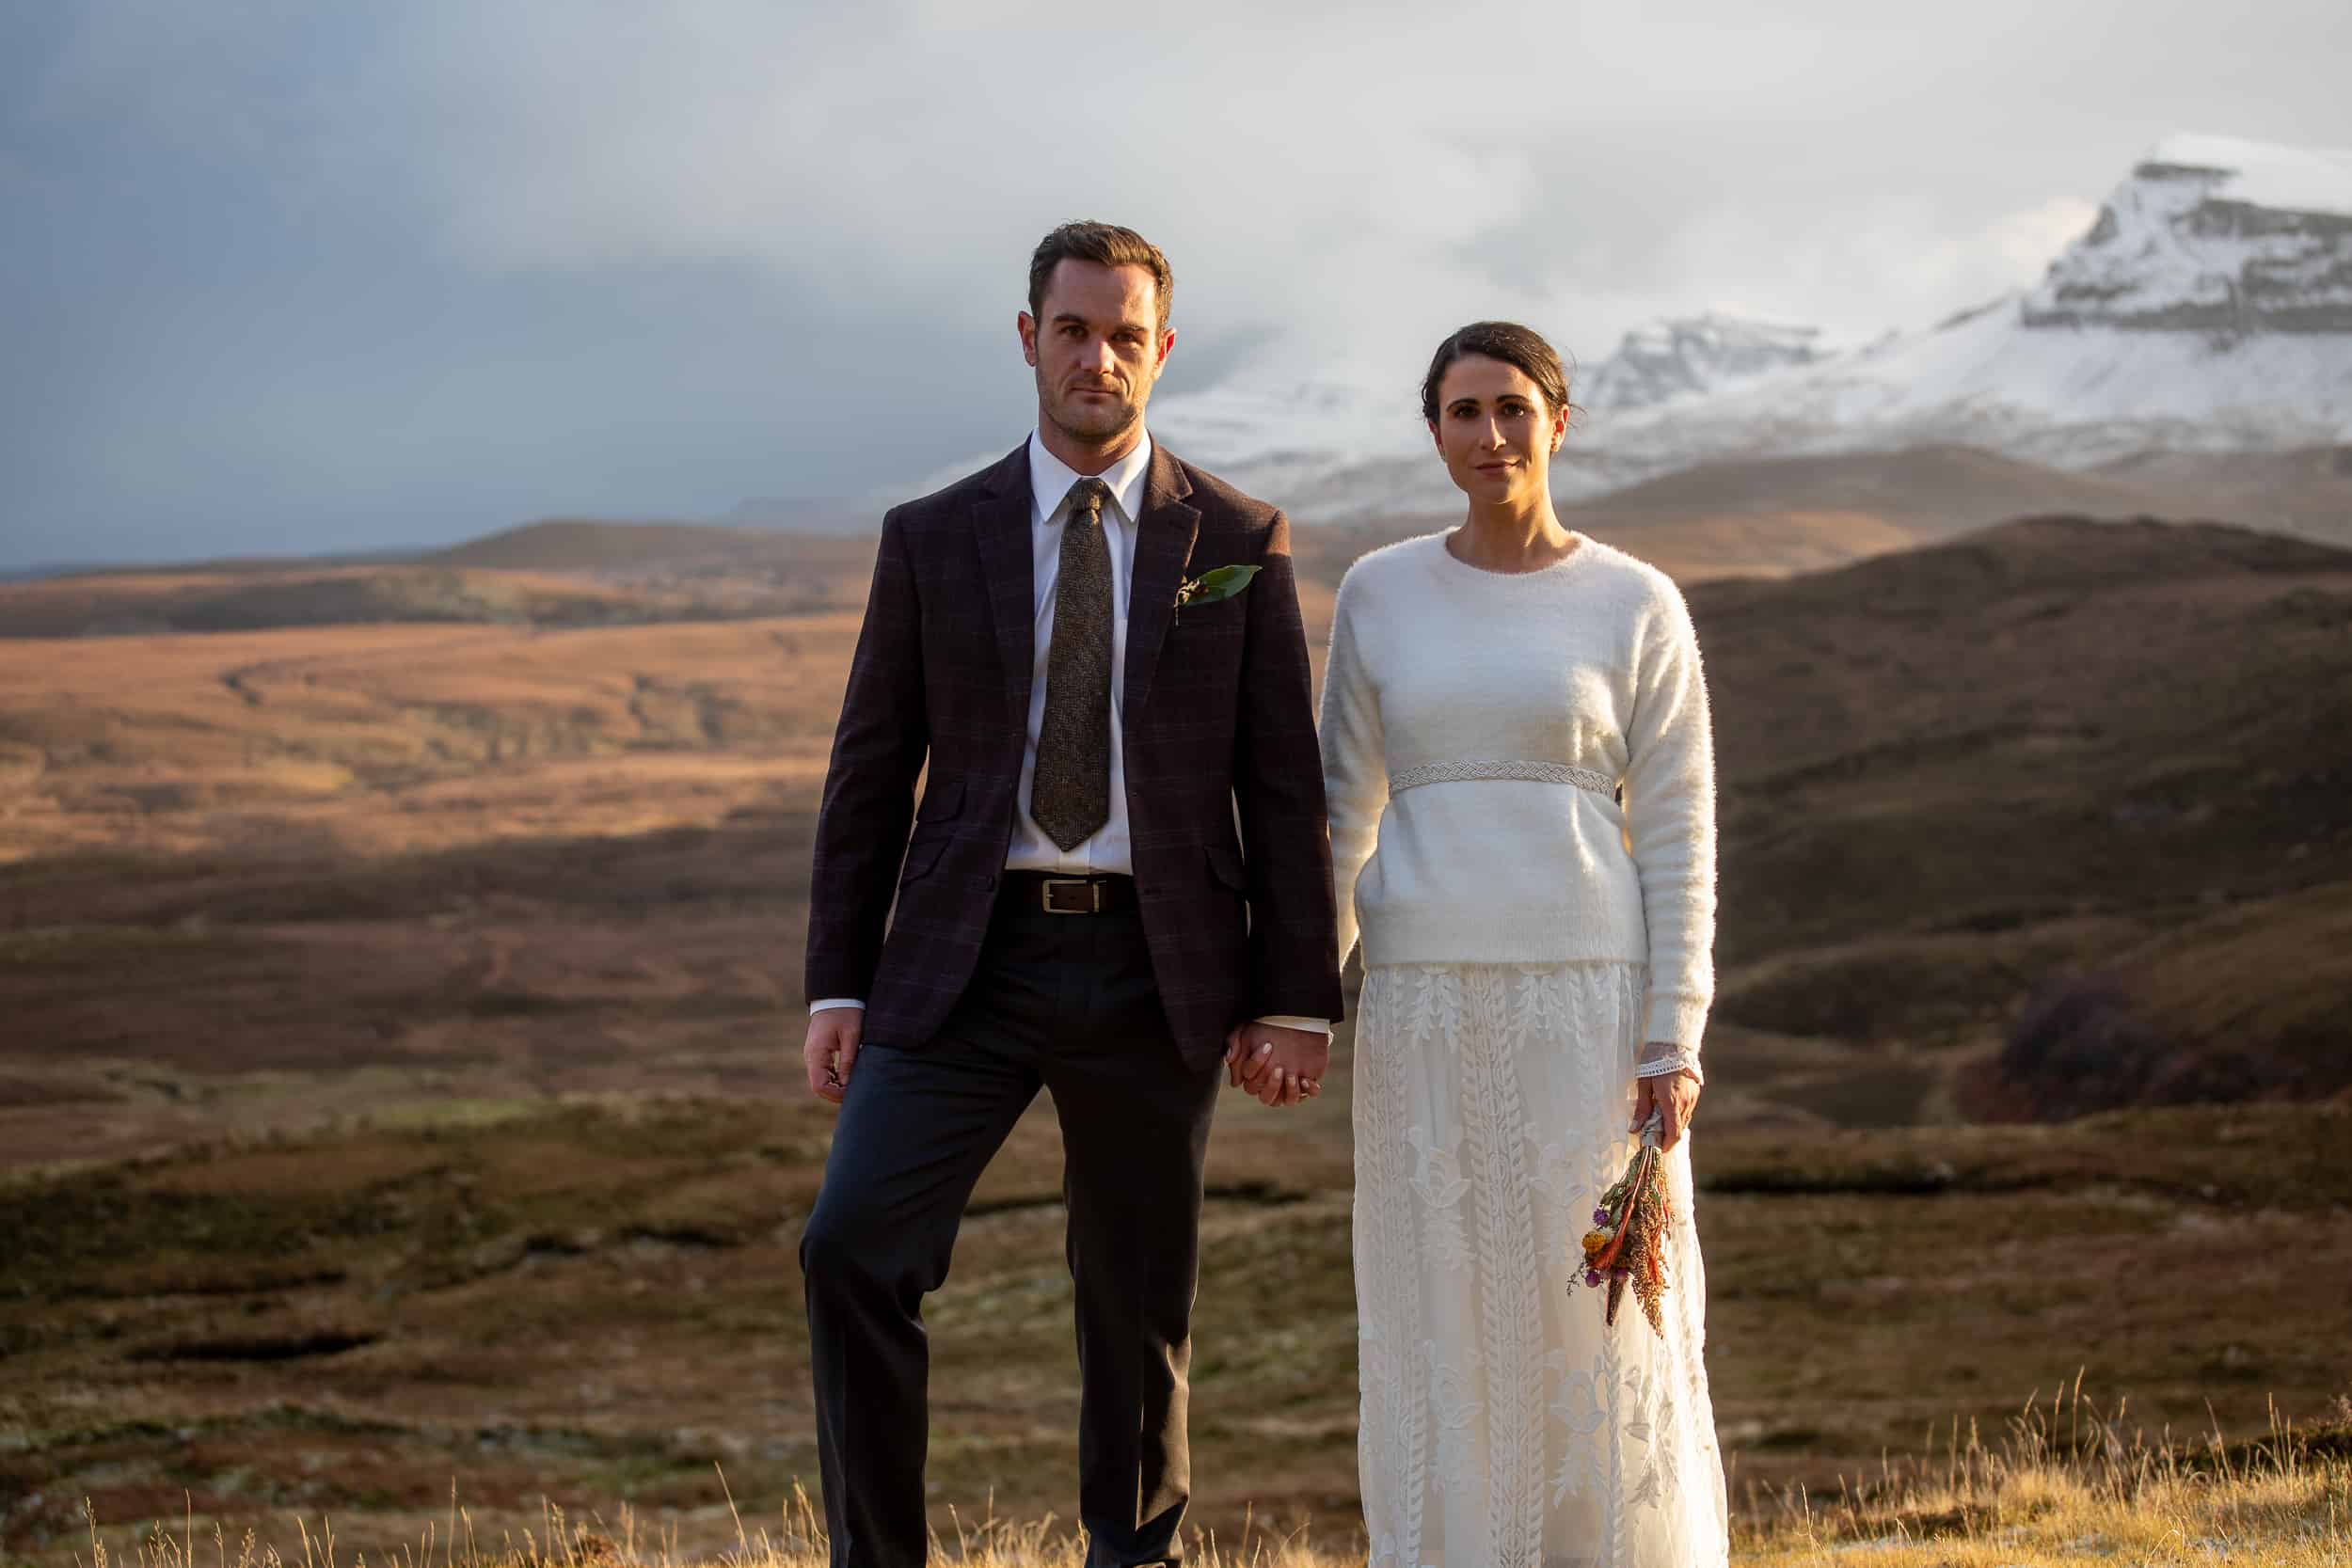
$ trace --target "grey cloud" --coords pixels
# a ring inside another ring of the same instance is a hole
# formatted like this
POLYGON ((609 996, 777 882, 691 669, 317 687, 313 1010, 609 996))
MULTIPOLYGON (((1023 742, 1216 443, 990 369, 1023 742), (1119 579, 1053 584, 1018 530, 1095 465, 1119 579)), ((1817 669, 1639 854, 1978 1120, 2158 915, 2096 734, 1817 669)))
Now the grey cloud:
POLYGON ((1179 273, 1176 391, 1240 372, 1412 364, 1433 337, 1472 314, 1523 314, 1591 359, 1647 315, 1724 304, 1859 333, 1921 323, 2033 275, 2033 240, 2097 198, 2151 140, 2178 127, 2326 145, 2352 141, 2341 92, 2344 8, 2289 0, 2227 15, 2195 5, 1680 8, 1204 5, 1119 13, 1071 4, 585 8, 551 0, 353 8, 91 3, 0 21, 0 191, 9 230, 40 238, 0 255, 0 284, 26 320, 0 385, 0 559, 335 547, 463 534, 559 508, 629 514, 722 512, 741 495, 880 491, 1018 436, 1027 386, 1010 341, 1025 251, 1046 226, 1075 214, 1130 221, 1169 248, 1179 273))

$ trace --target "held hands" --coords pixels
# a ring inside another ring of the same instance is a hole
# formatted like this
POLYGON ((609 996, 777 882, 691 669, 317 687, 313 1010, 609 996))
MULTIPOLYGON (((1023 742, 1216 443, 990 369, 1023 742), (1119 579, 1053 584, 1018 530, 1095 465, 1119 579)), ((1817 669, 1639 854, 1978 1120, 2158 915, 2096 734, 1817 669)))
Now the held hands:
POLYGON ((810 1015, 803 1048, 803 1060, 812 1095, 836 1105, 842 1103, 862 1037, 863 1010, 855 1007, 833 1007, 810 1015))
POLYGON ((1293 1106, 1318 1094, 1330 1057, 1330 1040, 1327 1034, 1252 1022, 1229 1033, 1226 1058, 1230 1085, 1241 1087, 1269 1106, 1293 1106))
POLYGON ((1643 1077, 1636 1079, 1636 1101, 1628 1132, 1637 1135, 1655 1109, 1662 1115, 1661 1151, 1674 1149, 1687 1129, 1702 1090, 1697 1078, 1686 1069, 1668 1075, 1643 1077))

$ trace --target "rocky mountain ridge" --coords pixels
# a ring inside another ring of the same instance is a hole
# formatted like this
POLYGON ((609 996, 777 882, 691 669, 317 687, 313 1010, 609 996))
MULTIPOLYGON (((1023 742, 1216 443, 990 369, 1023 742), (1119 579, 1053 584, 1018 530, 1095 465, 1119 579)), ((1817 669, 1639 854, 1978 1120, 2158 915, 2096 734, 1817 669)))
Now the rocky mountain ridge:
MULTIPOLYGON (((1560 498, 1580 500, 1705 462, 1965 445, 2076 473, 2161 453, 2213 457, 2339 448, 2352 441, 2352 151, 2313 150, 2198 135, 2158 140, 2109 194, 2093 226, 2054 261, 2041 283, 1918 331, 1896 332, 1839 353, 1813 327, 1749 322, 1718 313, 1677 318, 1629 333, 1618 351, 1586 369, 1573 391, 1588 416, 1553 469, 1560 498)), ((1457 500, 1394 387, 1337 365, 1308 378, 1246 373, 1222 386, 1154 404, 1154 429, 1174 447, 1310 521, 1453 510, 1457 500)))

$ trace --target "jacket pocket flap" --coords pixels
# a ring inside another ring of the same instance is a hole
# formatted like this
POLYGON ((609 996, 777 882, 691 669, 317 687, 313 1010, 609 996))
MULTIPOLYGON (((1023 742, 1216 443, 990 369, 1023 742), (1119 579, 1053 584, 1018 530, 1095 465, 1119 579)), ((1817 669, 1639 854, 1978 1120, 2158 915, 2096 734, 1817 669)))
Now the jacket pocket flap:
POLYGON ((1247 893, 1247 877, 1243 863, 1237 852, 1229 845, 1212 842, 1205 847, 1208 863, 1214 877, 1224 885, 1238 893, 1247 893))
POLYGON ((945 835, 913 841, 908 847, 899 880, 903 884, 928 876, 935 867, 950 838, 945 835))

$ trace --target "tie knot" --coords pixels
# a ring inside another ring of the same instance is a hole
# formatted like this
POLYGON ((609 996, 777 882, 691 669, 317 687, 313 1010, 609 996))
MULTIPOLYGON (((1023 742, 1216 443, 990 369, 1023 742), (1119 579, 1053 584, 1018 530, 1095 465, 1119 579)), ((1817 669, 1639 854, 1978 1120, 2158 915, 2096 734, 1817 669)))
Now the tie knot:
POLYGON ((1080 478, 1071 488, 1067 498, 1070 515, 1073 520, 1081 517, 1099 522, 1102 508, 1112 493, 1106 483, 1098 478, 1080 478))

